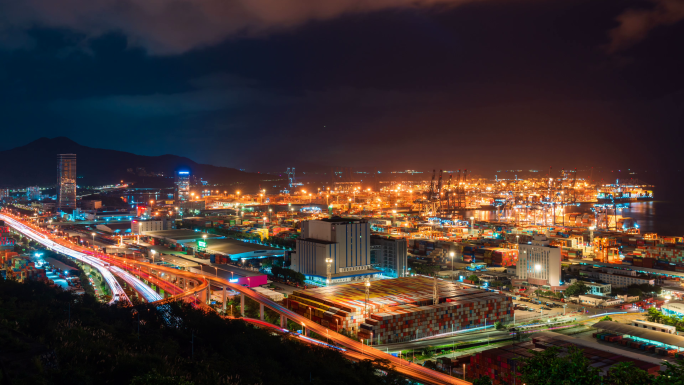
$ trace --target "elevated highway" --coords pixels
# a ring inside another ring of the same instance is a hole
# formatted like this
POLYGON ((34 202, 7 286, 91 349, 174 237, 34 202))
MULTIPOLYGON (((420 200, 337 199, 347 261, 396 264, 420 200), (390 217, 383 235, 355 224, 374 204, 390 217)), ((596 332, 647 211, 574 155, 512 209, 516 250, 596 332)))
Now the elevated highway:
POLYGON ((7 214, 1 213, 0 219, 4 219, 13 227, 50 248, 101 267, 104 274, 109 274, 114 285, 125 295, 105 264, 109 262, 118 266, 116 272, 130 274, 147 270, 150 276, 153 270, 163 273, 181 283, 182 292, 165 299, 158 300, 154 303, 161 305, 172 301, 189 300, 211 310, 207 305, 209 299, 211 286, 222 288, 224 295, 224 313, 225 315, 226 294, 229 289, 240 293, 243 315, 245 298, 249 298, 259 303, 261 318, 260 322, 264 322, 264 308, 267 307, 280 315, 280 329, 286 330, 286 319, 303 326, 306 336, 312 331, 327 338, 334 343, 345 356, 355 360, 368 359, 372 360, 379 359, 386 360, 400 373, 422 383, 438 385, 448 384, 471 385, 468 382, 406 361, 352 339, 327 328, 246 287, 233 283, 220 277, 183 271, 173 268, 122 258, 100 253, 96 253, 65 241, 61 244, 49 239, 48 235, 7 214))
POLYGON ((62 245, 54 241, 48 236, 12 216, 0 212, 0 218, 7 224, 19 232, 41 244, 47 248, 76 259, 93 267, 99 272, 112 292, 112 299, 110 303, 121 301, 124 302, 130 302, 126 294, 115 278, 112 272, 108 269, 108 265, 102 261, 87 254, 62 245))

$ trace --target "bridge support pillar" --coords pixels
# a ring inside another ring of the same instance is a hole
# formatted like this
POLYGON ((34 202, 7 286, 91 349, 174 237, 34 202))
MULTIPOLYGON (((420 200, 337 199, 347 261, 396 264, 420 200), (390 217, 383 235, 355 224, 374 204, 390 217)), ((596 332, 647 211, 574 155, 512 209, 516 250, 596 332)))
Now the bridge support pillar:
POLYGON ((264 305, 262 304, 260 304, 260 318, 263 322, 264 320, 264 314, 265 316, 264 311, 264 305))
POLYGON ((287 325, 287 319, 284 315, 280 315, 280 327, 284 329, 286 329, 287 325))
POLYGON ((208 285, 205 290, 205 303, 210 305, 211 295, 210 285, 208 285))
POLYGON ((224 285, 223 290, 222 297, 222 301, 223 305, 222 306, 223 313, 225 316, 227 307, 226 301, 227 299, 227 289, 224 285))
POLYGON ((244 294, 240 294, 240 300, 241 314, 243 318, 245 315, 245 299, 244 294))

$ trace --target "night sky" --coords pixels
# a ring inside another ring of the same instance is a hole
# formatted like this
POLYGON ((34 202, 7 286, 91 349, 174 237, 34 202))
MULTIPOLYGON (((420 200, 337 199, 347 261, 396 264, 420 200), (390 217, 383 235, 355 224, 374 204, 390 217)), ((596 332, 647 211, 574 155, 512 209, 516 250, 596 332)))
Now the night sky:
POLYGON ((178 154, 200 162, 255 170, 341 166, 401 169, 461 168, 478 169, 617 167, 680 167, 684 135, 684 2, 677 0, 630 1, 626 0, 133 0, 24 0, 0 2, 0 123, 4 134, 0 149, 10 149, 41 137, 67 136, 83 145, 129 151, 143 155, 178 154))

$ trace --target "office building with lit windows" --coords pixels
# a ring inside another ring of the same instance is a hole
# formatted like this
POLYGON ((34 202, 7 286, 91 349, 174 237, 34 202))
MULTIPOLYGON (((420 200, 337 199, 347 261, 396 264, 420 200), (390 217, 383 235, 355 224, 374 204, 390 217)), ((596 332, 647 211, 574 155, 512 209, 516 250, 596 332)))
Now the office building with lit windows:
POLYGON ((561 256, 560 249, 555 246, 550 246, 550 242, 545 235, 535 235, 529 244, 519 244, 518 260, 516 266, 516 279, 522 281, 526 281, 529 285, 555 287, 561 286, 561 256))
POLYGON ((77 185, 76 162, 76 154, 58 154, 57 180, 57 203, 56 208, 60 211, 71 211, 76 208, 76 195, 77 185))
POLYGON ((26 188, 26 198, 29 200, 39 200, 41 199, 41 195, 40 188, 37 186, 31 186, 26 188))
POLYGON ((407 272, 407 263, 408 251, 407 240, 402 238, 395 238, 376 235, 371 235, 371 261, 374 267, 382 271, 384 276, 395 278, 406 276, 407 272))
POLYGON ((177 204, 184 202, 190 201, 190 171, 186 170, 181 170, 176 173, 175 181, 176 187, 175 200, 177 204))

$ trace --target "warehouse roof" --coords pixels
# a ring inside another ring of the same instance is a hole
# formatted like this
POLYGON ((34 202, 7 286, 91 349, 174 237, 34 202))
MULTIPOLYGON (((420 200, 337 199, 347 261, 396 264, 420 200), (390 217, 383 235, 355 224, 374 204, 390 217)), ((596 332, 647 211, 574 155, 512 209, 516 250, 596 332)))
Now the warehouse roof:
POLYGON ((157 238, 167 239, 179 243, 199 240, 206 236, 207 239, 218 239, 224 237, 216 235, 198 232, 192 230, 182 229, 172 230, 148 231, 144 232, 143 235, 152 237, 157 238))
POLYGON ((207 239, 207 244, 206 248, 208 252, 229 255, 240 254, 249 252, 262 251, 281 250, 279 249, 253 243, 244 242, 232 239, 207 239))
POLYGON ((684 348, 684 337, 656 331, 652 331, 647 329, 637 327, 618 323, 619 322, 607 321, 601 321, 593 325, 596 328, 610 331, 636 337, 658 342, 665 344, 684 348))
POLYGON ((334 217, 321 219, 318 220, 320 221, 334 223, 343 223, 347 224, 356 223, 362 223, 367 222, 363 219, 355 218, 345 218, 337 216, 334 217))
MULTIPOLYGON (((389 307, 409 304, 420 305, 433 303, 434 278, 416 276, 372 281, 369 296, 369 302, 376 311, 389 307)), ((360 310, 365 306, 365 285, 363 281, 358 282, 324 287, 293 292, 293 295, 311 299, 323 303, 335 304, 339 308, 345 308, 360 310)), ((449 281, 437 280, 438 294, 441 299, 475 301, 492 297, 505 297, 502 295, 478 289, 462 288, 449 281)))

